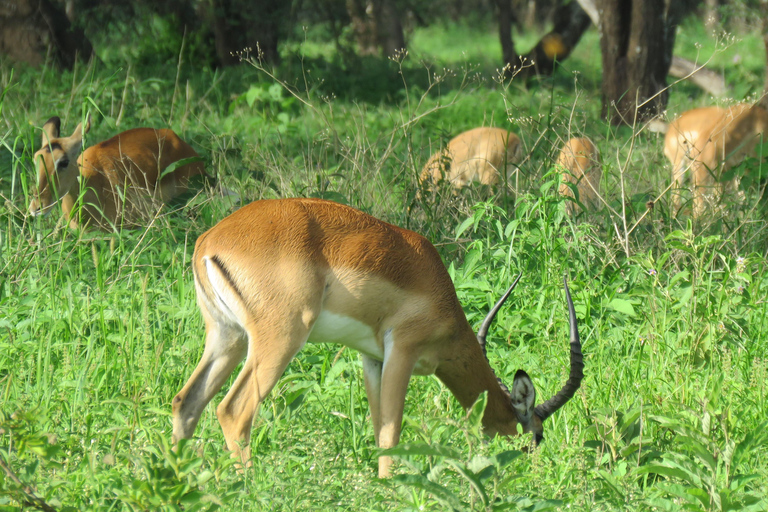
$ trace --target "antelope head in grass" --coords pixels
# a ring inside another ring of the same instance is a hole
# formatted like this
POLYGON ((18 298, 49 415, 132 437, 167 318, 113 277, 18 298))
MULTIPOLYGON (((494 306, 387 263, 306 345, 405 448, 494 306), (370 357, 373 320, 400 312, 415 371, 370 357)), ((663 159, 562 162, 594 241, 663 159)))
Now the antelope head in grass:
POLYGON ((60 136, 61 120, 54 116, 43 125, 42 146, 34 155, 38 177, 37 186, 29 206, 30 215, 47 214, 58 202, 72 229, 82 224, 107 229, 119 224, 133 225, 149 207, 168 201, 187 190, 190 177, 205 173, 196 151, 169 129, 138 128, 125 131, 107 140, 89 147, 81 154, 84 134, 88 132, 91 124, 89 115, 84 125, 79 123, 73 133, 66 137, 60 136), (189 161, 171 168, 176 162, 189 161), (82 207, 76 208, 79 199, 82 207))

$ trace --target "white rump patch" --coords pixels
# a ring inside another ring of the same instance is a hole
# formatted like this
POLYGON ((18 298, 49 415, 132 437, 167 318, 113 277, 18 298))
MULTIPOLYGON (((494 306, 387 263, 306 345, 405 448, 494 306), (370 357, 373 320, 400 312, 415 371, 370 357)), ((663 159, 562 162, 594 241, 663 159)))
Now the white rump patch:
MULTIPOLYGON (((223 275, 219 267, 208 256, 202 257, 205 265, 206 273, 215 297, 215 302, 212 306, 224 316, 226 323, 242 326, 243 324, 238 313, 243 313, 240 298, 232 291, 231 286, 227 277, 223 275)), ((201 297, 205 297, 205 293, 197 293, 201 297)))

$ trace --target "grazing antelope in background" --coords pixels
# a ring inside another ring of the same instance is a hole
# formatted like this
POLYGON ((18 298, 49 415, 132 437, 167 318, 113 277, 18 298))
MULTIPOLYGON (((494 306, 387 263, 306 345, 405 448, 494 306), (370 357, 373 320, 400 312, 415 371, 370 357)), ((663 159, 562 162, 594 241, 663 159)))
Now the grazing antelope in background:
MULTIPOLYGON (((741 162, 746 155, 754 155, 756 144, 762 140, 762 136, 768 127, 768 112, 760 107, 747 104, 738 104, 727 108, 717 107, 707 107, 690 110, 682 114, 670 124, 665 139, 664 153, 672 164, 672 180, 675 187, 680 188, 684 186, 689 174, 692 188, 693 216, 698 216, 709 206, 713 206, 718 203, 724 190, 733 191, 738 187, 738 180, 730 180, 726 183, 720 182, 720 177, 725 170, 741 162)), ((681 209, 681 195, 676 191, 673 195, 673 206, 676 213, 681 209)))
MULTIPOLYGON (((411 375, 436 374, 465 408, 471 407, 481 393, 487 390, 487 404, 482 424, 489 435, 516 435, 518 424, 539 443, 543 438, 542 422, 567 402, 581 385, 583 363, 575 313, 567 286, 566 296, 570 317, 570 377, 556 396, 535 407, 535 387, 526 372, 517 370, 511 391, 498 380, 485 355, 485 338, 493 317, 511 291, 511 287, 489 314, 476 337, 463 312, 451 280, 434 246, 420 235, 386 223, 350 207, 316 198, 255 201, 224 219, 197 240, 192 263, 198 300, 207 327, 204 355, 185 386, 173 399, 173 441, 191 437, 205 407, 244 358, 243 368, 216 411, 229 449, 244 462, 250 459, 249 443, 254 414, 292 359, 307 342, 337 342, 361 352, 366 389, 377 447, 390 448, 399 442, 406 390, 411 375)), ((392 460, 388 455, 379 457, 379 476, 389 476, 392 460)))
POLYGON ((473 182, 478 182, 484 185, 497 185, 502 173, 507 179, 518 169, 515 165, 519 160, 521 152, 521 142, 517 135, 500 128, 480 127, 462 133, 450 140, 446 148, 432 155, 422 170, 420 181, 421 185, 436 184, 442 180, 448 181, 456 191, 473 182))
MULTIPOLYGON (((594 208, 598 206, 599 188, 602 172, 599 154, 595 146, 590 139, 583 137, 579 138, 573 138, 566 142, 561 151, 556 162, 556 166, 562 173, 562 182, 559 189, 561 195, 573 198, 574 196, 572 188, 569 183, 577 186, 580 203, 589 208, 594 208)), ((579 212, 582 208, 574 201, 566 201, 566 211, 571 215, 579 212)))
POLYGON ((156 201, 166 202, 187 190, 190 177, 205 174, 202 163, 198 161, 181 165, 161 179, 162 172, 171 164, 183 159, 199 157, 194 149, 168 129, 136 128, 121 133, 105 141, 90 147, 80 154, 83 136, 90 128, 90 115, 84 128, 80 122, 70 137, 60 137, 60 117, 52 117, 43 125, 42 148, 33 155, 38 171, 37 190, 30 203, 29 210, 32 215, 46 214, 58 201, 72 228, 92 224, 102 229, 110 229, 110 224, 117 225, 122 221, 130 225, 156 201), (82 192, 82 208, 73 208, 82 192))

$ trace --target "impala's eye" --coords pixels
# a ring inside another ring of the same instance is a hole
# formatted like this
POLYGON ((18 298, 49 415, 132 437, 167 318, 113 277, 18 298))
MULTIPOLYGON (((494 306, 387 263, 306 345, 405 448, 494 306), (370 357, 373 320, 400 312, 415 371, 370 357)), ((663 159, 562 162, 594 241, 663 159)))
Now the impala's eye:
POLYGON ((56 170, 61 171, 65 169, 69 166, 69 161, 66 157, 62 159, 58 160, 56 164, 58 169, 56 170))

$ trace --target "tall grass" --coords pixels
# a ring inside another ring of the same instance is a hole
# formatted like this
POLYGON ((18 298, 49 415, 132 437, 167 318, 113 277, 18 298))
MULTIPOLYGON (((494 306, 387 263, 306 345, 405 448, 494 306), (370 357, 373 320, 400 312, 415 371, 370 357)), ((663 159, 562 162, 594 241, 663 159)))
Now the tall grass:
MULTIPOLYGON (((164 70, 127 62, 122 66, 82 65, 70 73, 0 68, 3 89, 0 166, 0 510, 46 504, 58 510, 505 510, 509 509, 690 510, 765 509, 767 377, 766 249, 758 186, 747 191, 747 200, 699 221, 670 217, 665 193, 669 176, 658 135, 601 124, 595 74, 596 37, 589 35, 565 67, 586 70, 577 78, 566 72, 534 85, 506 81, 466 58, 422 64, 408 55, 388 62, 365 61, 377 74, 341 74, 335 62, 293 60, 274 72, 249 66, 221 72, 195 68, 185 62, 164 70), (204 155, 209 172, 244 202, 265 197, 315 196, 342 201, 429 236, 443 255, 471 323, 477 324, 504 286, 521 270, 525 276, 489 338, 489 358, 500 377, 508 383, 518 367, 528 370, 543 397, 559 389, 567 372, 567 321, 561 279, 568 274, 585 352, 586 377, 577 396, 547 422, 543 446, 521 456, 530 439, 484 439, 477 428, 482 402, 467 415, 435 378, 412 378, 407 399, 403 446, 395 450, 397 477, 386 481, 374 479, 377 457, 357 354, 331 346, 308 346, 293 362, 262 407, 253 434, 254 465, 240 475, 227 455, 212 407, 204 413, 193 440, 170 449, 170 403, 202 353, 203 332, 189 266, 196 237, 232 210, 231 196, 207 189, 180 208, 163 210, 145 229, 108 233, 66 230, 55 213, 43 219, 24 216, 35 175, 31 156, 39 143, 41 123, 56 113, 70 130, 85 111, 98 112, 91 142, 135 126, 170 126, 204 155), (457 132, 481 124, 500 125, 521 134, 527 157, 521 164, 519 190, 418 193, 417 176, 430 153, 457 132), (551 162, 563 141, 582 133, 594 138, 603 153, 605 206, 574 219, 567 217, 551 162), (354 101, 354 91, 365 89, 365 99, 354 101), (397 83, 380 84, 381 77, 396 77, 397 83)), ((687 109, 689 88, 673 89, 670 109, 687 109)), ((743 73, 737 81, 759 88, 761 78, 743 73)), ((694 43, 683 31, 680 45, 694 43)), ((742 70, 723 65, 729 76, 742 70)))

